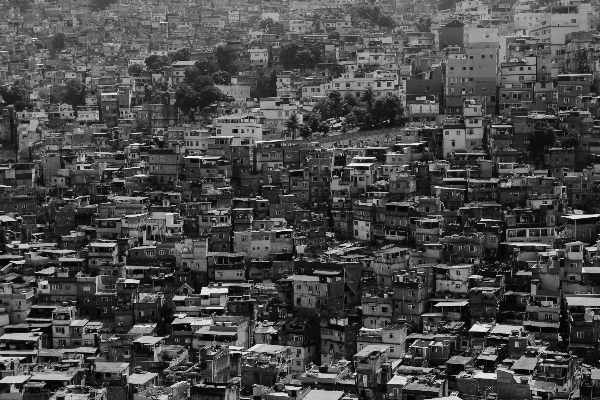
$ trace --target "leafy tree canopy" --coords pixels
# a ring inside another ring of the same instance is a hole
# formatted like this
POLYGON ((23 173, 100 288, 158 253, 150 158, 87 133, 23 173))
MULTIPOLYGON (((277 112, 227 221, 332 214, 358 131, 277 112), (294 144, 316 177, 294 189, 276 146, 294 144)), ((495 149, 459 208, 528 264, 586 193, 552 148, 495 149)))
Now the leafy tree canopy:
POLYGON ((362 2, 360 3, 351 5, 348 9, 348 11, 352 17, 352 25, 356 27, 378 27, 384 29, 393 29, 395 25, 394 19, 388 14, 382 12, 379 6, 375 6, 368 2, 362 2))
POLYGON ((232 64, 233 59, 233 55, 230 49, 228 49, 227 45, 218 45, 215 50, 215 58, 218 65, 219 69, 223 71, 234 72, 232 64))
POLYGON ((535 125, 534 131, 531 137, 528 149, 532 158, 536 159, 540 162, 542 162, 544 158, 545 150, 555 145, 557 138, 555 130, 548 123, 540 122, 535 125))
POLYGON ((256 98, 272 97, 277 95, 276 87, 277 79, 277 74, 274 70, 269 73, 263 73, 258 77, 256 86, 251 92, 251 97, 256 98))
POLYGON ((27 100, 27 92, 25 88, 19 85, 13 85, 10 87, 4 86, 0 86, 0 96, 5 103, 10 104, 14 104, 18 102, 23 102, 27 100))
POLYGON ((228 72, 224 71, 221 70, 214 73, 210 76, 216 85, 227 85, 231 83, 231 76, 228 72))
POLYGON ((218 71, 219 71, 219 66, 214 62, 210 61, 206 59, 200 59, 195 62, 194 67, 198 72, 199 74, 206 75, 210 75, 218 71))
POLYGON ((145 59, 145 63, 149 70, 150 70, 154 73, 159 73, 163 71, 166 66, 170 65, 170 60, 165 56, 151 55, 145 59))
POLYGON ((295 40, 282 46, 280 50, 279 58, 284 68, 296 68, 300 67, 309 68, 313 68, 322 61, 322 46, 317 43, 305 43, 299 40, 295 40))
POLYGON ((86 87, 80 82, 74 79, 67 82, 66 86, 66 90, 63 94, 63 101, 73 107, 74 110, 76 107, 85 105, 85 97, 86 87))
POLYGON ((580 136, 577 132, 573 131, 571 132, 570 132, 561 139, 561 144, 563 148, 568 149, 572 148, 576 148, 581 144, 581 140, 580 136))
POLYGON ((132 64, 132 65, 128 67, 128 74, 131 75, 138 75, 144 73, 146 70, 142 65, 138 64, 132 64))
POLYGON ((266 18, 259 21, 259 28, 267 33, 272 34, 282 33, 283 31, 283 25, 280 23, 276 21, 271 18, 266 18))
POLYGON ((188 61, 190 60, 191 50, 188 48, 182 48, 184 49, 179 49, 176 53, 172 55, 172 60, 173 62, 180 61, 188 61))

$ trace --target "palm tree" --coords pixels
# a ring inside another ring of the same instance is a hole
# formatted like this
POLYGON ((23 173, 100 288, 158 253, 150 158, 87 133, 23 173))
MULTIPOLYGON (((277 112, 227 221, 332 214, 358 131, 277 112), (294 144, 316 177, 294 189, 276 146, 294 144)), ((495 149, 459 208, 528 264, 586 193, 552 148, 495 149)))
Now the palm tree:
POLYGON ((311 15, 312 27, 314 32, 319 34, 322 28, 322 16, 318 13, 314 13, 311 15))
POLYGON ((292 140, 294 140, 296 131, 298 130, 300 125, 298 115, 294 113, 289 118, 285 123, 285 126, 287 130, 291 131, 292 135, 292 140))
POLYGON ((361 102, 362 100, 365 104, 366 102, 367 109, 369 112, 372 108, 374 103, 375 97, 375 93, 372 87, 372 86, 369 85, 364 92, 363 92, 361 96, 361 102))

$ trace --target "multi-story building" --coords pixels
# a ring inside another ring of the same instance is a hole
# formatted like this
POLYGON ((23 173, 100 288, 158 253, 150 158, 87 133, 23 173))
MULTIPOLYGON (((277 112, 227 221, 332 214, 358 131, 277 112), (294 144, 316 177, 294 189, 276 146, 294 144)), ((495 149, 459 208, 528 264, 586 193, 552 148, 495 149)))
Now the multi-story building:
POLYGON ((369 399, 375 398, 378 386, 381 381, 388 382, 391 378, 392 373, 391 369, 391 365, 385 365, 389 358, 389 345, 378 344, 376 345, 369 345, 358 351, 353 358, 355 371, 357 375, 357 385, 360 391, 369 399))
POLYGON ((0 287, 0 299, 2 303, 7 309, 6 311, 9 317, 9 323, 14 324, 24 323, 34 302, 35 294, 32 288, 18 288, 12 283, 3 283, 0 287))
POLYGON ((477 44, 467 48, 458 53, 449 54, 446 69, 445 105, 447 114, 454 115, 462 115, 463 107, 465 100, 478 100, 482 104, 485 115, 494 114, 496 105, 496 88, 498 83, 497 58, 496 46, 477 44))

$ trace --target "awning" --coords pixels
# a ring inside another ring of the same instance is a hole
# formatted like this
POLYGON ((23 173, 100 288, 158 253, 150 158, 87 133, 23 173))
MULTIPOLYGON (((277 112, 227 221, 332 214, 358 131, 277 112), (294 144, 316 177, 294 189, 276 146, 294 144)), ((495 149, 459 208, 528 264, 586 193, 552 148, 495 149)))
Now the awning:
POLYGON ((452 302, 441 302, 437 303, 434 307, 462 307, 467 306, 469 302, 467 301, 456 301, 452 302))
POLYGON ((316 270, 312 273, 315 275, 335 276, 340 276, 342 271, 330 271, 320 270, 316 270))
POLYGON ((32 377, 29 375, 17 375, 15 376, 7 376, 3 378, 0 380, 0 384, 21 384, 26 382, 32 377))

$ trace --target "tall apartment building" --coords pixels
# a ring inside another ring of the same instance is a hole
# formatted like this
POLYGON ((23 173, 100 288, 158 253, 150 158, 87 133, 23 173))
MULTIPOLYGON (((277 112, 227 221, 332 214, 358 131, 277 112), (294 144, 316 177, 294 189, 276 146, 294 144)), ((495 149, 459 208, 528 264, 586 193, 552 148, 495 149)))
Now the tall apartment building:
POLYGON ((597 14, 593 12, 591 4, 581 4, 576 6, 550 7, 543 12, 538 14, 534 22, 530 25, 529 32, 533 38, 537 39, 541 42, 549 43, 551 47, 553 57, 561 54, 562 48, 565 44, 565 38, 567 34, 582 31, 587 31, 595 28, 598 22, 597 14))
POLYGON ((478 43, 457 53, 449 54, 446 69, 446 114, 462 115, 464 102, 468 100, 479 100, 483 107, 486 115, 495 113, 497 80, 497 47, 486 43, 480 44, 478 43))
POLYGON ((513 109, 524 109, 531 110, 533 107, 535 82, 537 78, 537 57, 533 56, 528 56, 523 58, 514 58, 502 63, 500 67, 501 75, 501 85, 499 91, 499 101, 500 105, 499 110, 500 114, 505 114, 510 115, 513 109))

